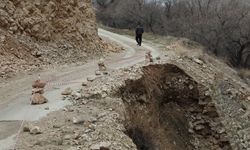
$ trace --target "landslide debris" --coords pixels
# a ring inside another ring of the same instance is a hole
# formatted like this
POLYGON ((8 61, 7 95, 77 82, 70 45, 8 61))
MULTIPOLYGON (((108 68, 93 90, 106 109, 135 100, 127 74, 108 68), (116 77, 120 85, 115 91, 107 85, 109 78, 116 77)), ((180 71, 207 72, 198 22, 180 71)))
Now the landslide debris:
POLYGON ((142 68, 143 76, 137 80, 126 80, 126 86, 121 89, 122 93, 122 98, 126 106, 127 118, 126 123, 127 133, 133 140, 136 144, 139 150, 146 150, 155 149, 184 150, 203 149, 201 150, 212 149, 232 149, 228 138, 222 123, 221 123, 214 103, 206 88, 203 86, 198 84, 193 78, 186 74, 183 70, 176 66, 171 64, 165 64, 161 65, 152 65, 142 68))
POLYGON ((85 62, 90 57, 97 56, 102 54, 109 49, 111 51, 117 50, 116 48, 106 43, 100 38, 98 37, 95 16, 91 6, 91 0, 2 0, 0 4, 0 77, 5 78, 17 73, 17 72, 32 71, 42 68, 50 64, 53 65, 80 62, 85 62))
POLYGON ((42 134, 34 138, 34 136, 26 133, 21 133, 21 140, 18 141, 18 147, 22 149, 41 149, 43 148, 66 149, 70 148, 75 149, 97 149, 104 146, 110 149, 137 149, 141 150, 150 149, 172 149, 177 150, 202 149, 206 150, 215 149, 246 149, 250 148, 250 129, 250 110, 250 97, 249 88, 232 69, 221 63, 210 58, 202 59, 198 56, 182 56, 167 52, 162 54, 161 61, 155 61, 146 65, 143 63, 127 68, 111 71, 109 70, 108 74, 96 76, 87 81, 83 81, 82 89, 73 92, 69 95, 64 96, 62 100, 68 100, 72 102, 73 106, 69 106, 60 111, 56 112, 40 121, 36 125, 42 128, 42 134))

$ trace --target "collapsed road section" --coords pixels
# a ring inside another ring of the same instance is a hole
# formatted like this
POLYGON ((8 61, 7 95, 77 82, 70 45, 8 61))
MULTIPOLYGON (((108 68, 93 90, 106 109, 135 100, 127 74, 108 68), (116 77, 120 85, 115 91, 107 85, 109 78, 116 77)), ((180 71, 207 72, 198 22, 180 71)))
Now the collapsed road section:
POLYGON ((231 149, 229 141, 226 138, 225 130, 220 122, 219 116, 213 103, 210 96, 206 93, 207 89, 196 82, 182 70, 174 65, 167 64, 163 65, 151 65, 143 68, 143 76, 137 80, 126 80, 126 86, 122 88, 122 98, 125 103, 126 111, 126 121, 127 134, 133 139, 139 150, 144 150, 157 149, 161 150, 166 149, 180 150, 189 149, 231 149))

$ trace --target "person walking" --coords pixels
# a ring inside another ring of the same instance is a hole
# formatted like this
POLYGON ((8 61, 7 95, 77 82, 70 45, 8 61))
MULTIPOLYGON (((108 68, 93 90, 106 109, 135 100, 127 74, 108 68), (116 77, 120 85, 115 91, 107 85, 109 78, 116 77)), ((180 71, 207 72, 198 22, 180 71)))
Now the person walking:
POLYGON ((138 25, 135 32, 136 34, 136 41, 138 46, 141 46, 142 40, 142 35, 144 32, 144 31, 143 27, 139 24, 138 25))

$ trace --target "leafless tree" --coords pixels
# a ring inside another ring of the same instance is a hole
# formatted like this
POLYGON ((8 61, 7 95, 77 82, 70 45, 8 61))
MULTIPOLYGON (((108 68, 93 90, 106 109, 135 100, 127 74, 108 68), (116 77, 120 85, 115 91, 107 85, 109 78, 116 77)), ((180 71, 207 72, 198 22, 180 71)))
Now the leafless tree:
POLYGON ((186 37, 198 42, 207 47, 207 51, 221 57, 226 57, 230 58, 232 64, 236 66, 250 67, 250 6, 248 1, 244 0, 150 0, 111 0, 106 3, 103 1, 99 5, 104 6, 98 13, 98 19, 107 25, 118 28, 134 28, 139 22, 142 23, 147 31, 159 34, 171 35, 181 37, 186 37))

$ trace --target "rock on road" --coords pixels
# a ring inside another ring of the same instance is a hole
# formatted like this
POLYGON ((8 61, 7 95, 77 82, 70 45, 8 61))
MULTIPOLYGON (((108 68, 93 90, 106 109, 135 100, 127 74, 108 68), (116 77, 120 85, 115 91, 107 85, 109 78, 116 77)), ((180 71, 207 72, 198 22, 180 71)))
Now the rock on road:
MULTIPOLYGON (((42 117, 46 116, 49 112, 55 111, 65 106, 70 104, 70 102, 61 100, 62 98, 60 93, 67 87, 70 87, 74 90, 79 89, 84 78, 94 74, 98 67, 97 64, 97 60, 92 60, 85 64, 80 66, 71 67, 58 69, 59 70, 49 70, 33 74, 34 75, 28 75, 16 77, 12 79, 5 84, 0 83, 0 150, 5 150, 13 148, 14 144, 15 144, 16 136, 20 128, 22 121, 34 121, 38 120, 42 117), (29 101, 31 94, 31 84, 37 77, 39 73, 43 79, 48 81, 48 85, 46 89, 45 96, 49 101, 47 104, 35 106, 31 106, 29 101), (44 109, 49 108, 49 111, 44 109)), ((122 35, 116 34, 99 28, 99 36, 106 39, 116 43, 124 47, 125 51, 121 53, 117 54, 110 54, 105 61, 109 69, 116 69, 124 67, 128 67, 141 62, 145 60, 145 52, 151 50, 153 57, 158 57, 161 53, 152 47, 146 44, 145 43, 142 47, 138 47, 134 39, 122 35)))

